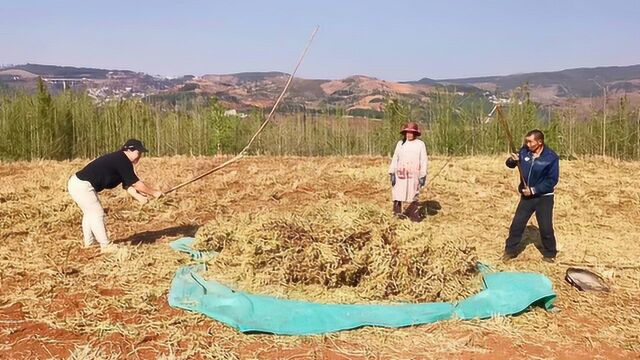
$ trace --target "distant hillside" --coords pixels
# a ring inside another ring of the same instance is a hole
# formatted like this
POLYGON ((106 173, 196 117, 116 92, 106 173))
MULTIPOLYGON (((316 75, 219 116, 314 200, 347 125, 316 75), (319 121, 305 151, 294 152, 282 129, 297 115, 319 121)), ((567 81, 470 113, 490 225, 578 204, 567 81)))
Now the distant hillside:
POLYGON ((11 89, 33 90, 36 79, 41 76, 53 92, 69 88, 86 91, 93 97, 97 99, 142 97, 168 89, 193 77, 186 77, 178 79, 165 79, 127 70, 114 70, 79 67, 32 64, 26 64, 0 68, 0 86, 11 89))
MULTIPOLYGON (((493 76, 436 80, 440 83, 445 84, 468 85, 492 91, 498 90, 504 92, 509 92, 524 84, 528 84, 534 98, 538 101, 545 103, 552 103, 560 101, 564 98, 584 98, 601 96, 604 88, 608 88, 613 93, 623 92, 640 93, 640 65, 632 65, 630 66, 618 66, 587 68, 580 68, 551 72, 540 72, 508 75, 504 76, 493 76)), ((424 80, 414 82, 419 83, 424 80)))
POLYGON ((75 78, 79 79, 83 78, 100 79, 105 79, 110 72, 129 73, 134 73, 131 71, 112 70, 89 68, 65 66, 59 66, 35 64, 26 64, 24 65, 20 65, 14 66, 8 69, 16 69, 28 72, 38 76, 48 77, 71 78, 75 78))
MULTIPOLYGON (((640 105, 640 65, 627 66, 571 69, 553 72, 542 72, 497 76, 434 80, 426 77, 418 81, 398 82, 383 80, 364 75, 356 75, 341 79, 311 79, 295 78, 289 91, 283 102, 282 111, 320 111, 340 109, 351 113, 366 114, 380 116, 386 97, 396 97, 421 107, 429 102, 435 91, 445 90, 455 92, 460 95, 484 99, 488 102, 504 101, 512 91, 527 83, 533 100, 545 105, 563 106, 570 103, 574 106, 589 107, 590 98, 601 96, 604 87, 613 96, 625 95, 640 105)), ((34 90, 36 77, 41 76, 54 91, 70 88, 87 92, 98 101, 136 97, 173 104, 198 98, 215 96, 227 107, 242 110, 257 108, 270 108, 283 88, 289 75, 282 72, 246 72, 231 74, 186 75, 178 78, 164 78, 127 70, 115 70, 33 64, 25 64, 0 69, 0 88, 34 90)))
POLYGON ((288 77, 288 73, 278 72, 241 72, 243 73, 238 73, 222 75, 205 75, 201 77, 211 81, 225 81, 225 80, 234 82, 237 84, 242 84, 250 82, 258 82, 266 80, 271 78, 288 77))

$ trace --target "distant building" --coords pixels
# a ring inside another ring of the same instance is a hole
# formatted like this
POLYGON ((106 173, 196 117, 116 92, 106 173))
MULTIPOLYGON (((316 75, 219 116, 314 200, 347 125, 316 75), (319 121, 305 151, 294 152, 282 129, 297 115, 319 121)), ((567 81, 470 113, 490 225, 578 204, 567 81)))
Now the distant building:
POLYGON ((225 116, 236 116, 242 118, 246 118, 248 115, 244 113, 238 112, 234 109, 229 109, 231 110, 226 110, 224 113, 225 116))

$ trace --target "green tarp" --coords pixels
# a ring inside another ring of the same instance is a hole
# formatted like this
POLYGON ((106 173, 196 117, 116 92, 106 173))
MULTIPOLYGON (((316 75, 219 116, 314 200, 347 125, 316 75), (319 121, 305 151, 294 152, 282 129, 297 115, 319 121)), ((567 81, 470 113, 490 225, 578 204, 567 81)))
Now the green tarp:
MULTIPOLYGON (((454 318, 469 319, 518 314, 535 304, 550 310, 556 297, 550 280, 542 274, 513 272, 493 273, 483 270, 484 288, 481 292, 456 304, 446 303, 397 304, 389 305, 357 304, 353 305, 325 304, 288 300, 267 296, 254 295, 231 289, 214 281, 206 280, 197 273, 204 269, 204 264, 196 264, 178 269, 172 282, 168 297, 170 306, 201 313, 235 328, 242 332, 261 332, 285 335, 301 335, 318 334, 350 329, 366 326, 401 327, 416 325, 454 318)), ((216 255, 196 251, 191 248, 192 238, 182 238, 171 243, 171 248, 188 253, 196 260, 216 255)))

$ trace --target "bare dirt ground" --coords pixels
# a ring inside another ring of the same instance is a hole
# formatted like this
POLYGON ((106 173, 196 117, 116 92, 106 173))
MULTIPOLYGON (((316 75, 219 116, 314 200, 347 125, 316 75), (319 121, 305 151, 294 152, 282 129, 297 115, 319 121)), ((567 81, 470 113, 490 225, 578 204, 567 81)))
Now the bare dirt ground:
MULTIPOLYGON (((401 329, 366 328, 321 336, 286 337, 263 334, 244 335, 212 319, 168 307, 166 295, 175 269, 189 260, 166 245, 178 237, 195 235, 197 228, 216 216, 230 216, 250 212, 284 212, 318 200, 369 202, 390 209, 390 193, 386 175, 387 159, 380 157, 300 158, 253 157, 247 159, 164 198, 142 206, 132 201, 121 188, 103 192, 100 199, 107 210, 107 226, 113 241, 125 247, 114 254, 103 255, 95 248, 82 248, 79 210, 65 192, 67 178, 85 164, 86 160, 0 163, 0 359, 156 359, 201 359, 240 358, 279 359, 441 358, 454 359, 537 358, 573 359, 578 358, 626 359, 640 358, 640 268, 634 267, 640 255, 640 163, 619 162, 609 159, 580 160, 561 163, 561 182, 556 191, 555 223, 560 253, 557 264, 543 263, 535 246, 538 241, 534 220, 525 235, 526 249, 517 259, 504 265, 499 259, 510 221, 517 202, 517 175, 504 167, 502 158, 480 157, 454 159, 422 196, 429 216, 416 226, 426 227, 431 233, 474 242, 482 260, 497 270, 542 272, 552 280, 558 296, 556 303, 559 312, 548 313, 538 307, 517 316, 466 322, 455 320, 401 329), (571 288, 563 279, 568 262, 590 264, 612 285, 611 293, 585 293, 571 288)), ((224 158, 144 158, 137 169, 141 178, 166 189, 222 162, 224 158)), ((436 173, 446 159, 436 158, 430 162, 430 173, 436 173)))

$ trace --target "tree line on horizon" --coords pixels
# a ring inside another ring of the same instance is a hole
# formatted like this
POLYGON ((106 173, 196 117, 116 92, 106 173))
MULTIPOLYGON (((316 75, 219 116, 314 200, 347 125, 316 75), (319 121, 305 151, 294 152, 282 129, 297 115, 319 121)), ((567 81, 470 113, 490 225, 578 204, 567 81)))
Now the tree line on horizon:
MULTIPOLYGON (((138 138, 144 141, 153 156, 235 154, 243 148, 265 118, 265 111, 255 111, 243 118, 226 114, 223 106, 213 98, 203 103, 176 104, 170 107, 137 99, 118 100, 98 104, 84 92, 66 91, 53 96, 40 79, 35 94, 0 92, 0 160, 15 160, 92 158, 117 149, 127 138, 138 138)), ((503 154, 509 150, 505 133, 495 115, 488 117, 492 105, 484 101, 464 98, 452 91, 443 89, 432 94, 429 102, 419 105, 392 98, 386 100, 382 119, 357 118, 342 116, 340 110, 331 113, 303 112, 279 114, 260 136, 251 150, 251 154, 309 156, 346 155, 389 155, 400 137, 399 130, 404 123, 411 120, 419 122, 430 154, 465 156, 503 154)), ((592 110, 585 118, 572 109, 551 109, 541 107, 531 100, 526 87, 514 94, 503 109, 512 133, 518 137, 534 128, 544 130, 547 144, 565 158, 588 156, 605 156, 627 160, 640 160, 640 108, 632 107, 626 97, 607 99, 601 108, 592 110)))

